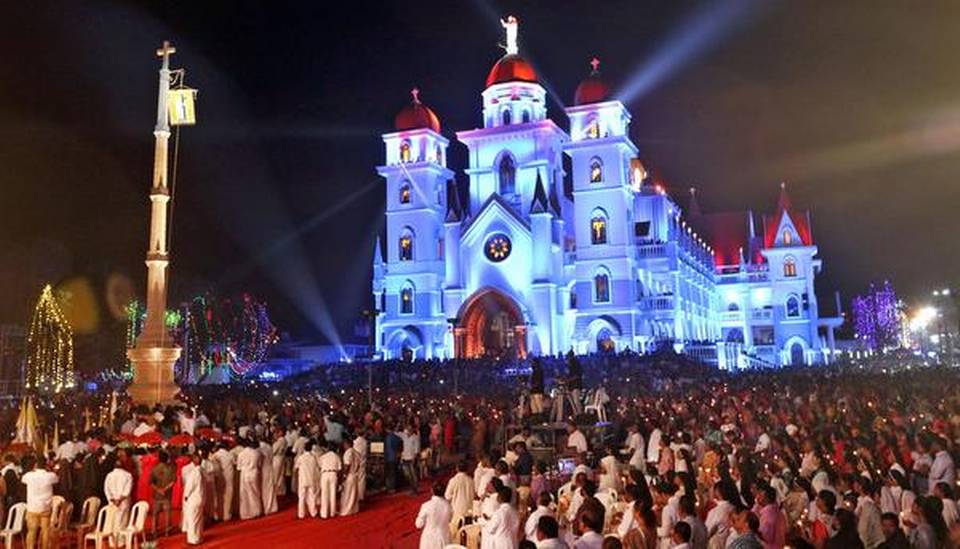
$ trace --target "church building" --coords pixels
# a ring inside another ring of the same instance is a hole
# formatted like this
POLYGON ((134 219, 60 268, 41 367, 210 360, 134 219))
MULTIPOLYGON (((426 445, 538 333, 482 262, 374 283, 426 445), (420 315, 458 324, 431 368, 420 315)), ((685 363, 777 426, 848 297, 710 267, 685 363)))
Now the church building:
POLYGON ((505 21, 508 53, 491 67, 482 96, 482 128, 458 131, 455 138, 468 148, 468 194, 462 200, 447 162, 448 139, 442 135, 440 118, 413 92, 412 101, 396 115, 394 131, 384 134, 385 163, 376 169, 386 182, 386 247, 378 239, 373 264, 373 293, 376 306, 376 352, 380 358, 518 357, 631 350, 644 353, 667 345, 723 368, 827 363, 833 358, 834 332, 843 319, 821 317, 813 284, 822 267, 813 238, 809 213, 793 207, 782 184, 777 210, 766 216, 750 212, 702 213, 693 193, 685 210, 646 174, 629 134, 631 114, 612 94, 594 59, 592 72, 577 86, 565 129, 547 117, 546 92, 532 66, 518 54, 515 18, 505 21))

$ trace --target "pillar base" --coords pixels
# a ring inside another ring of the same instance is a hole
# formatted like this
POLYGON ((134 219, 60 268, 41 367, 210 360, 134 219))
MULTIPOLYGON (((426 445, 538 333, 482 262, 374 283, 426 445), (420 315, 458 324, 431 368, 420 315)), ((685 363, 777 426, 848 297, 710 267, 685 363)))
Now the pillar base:
POLYGON ((173 403, 180 389, 174 381, 174 364, 180 356, 182 349, 178 347, 138 347, 128 350, 127 356, 133 364, 134 375, 133 381, 126 391, 135 403, 148 405, 173 403))

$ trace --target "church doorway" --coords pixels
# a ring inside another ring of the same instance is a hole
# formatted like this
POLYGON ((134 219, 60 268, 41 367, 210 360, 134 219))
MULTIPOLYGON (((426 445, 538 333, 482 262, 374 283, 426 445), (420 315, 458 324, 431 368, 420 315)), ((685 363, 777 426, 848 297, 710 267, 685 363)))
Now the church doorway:
POLYGON ((798 366, 805 364, 805 355, 803 346, 799 343, 793 343, 790 349, 791 365, 798 366))
POLYGON ((509 297, 496 290, 490 289, 480 291, 467 301, 461 310, 460 321, 455 333, 456 339, 456 356, 463 358, 497 358, 506 359, 526 356, 526 329, 520 309, 509 297))

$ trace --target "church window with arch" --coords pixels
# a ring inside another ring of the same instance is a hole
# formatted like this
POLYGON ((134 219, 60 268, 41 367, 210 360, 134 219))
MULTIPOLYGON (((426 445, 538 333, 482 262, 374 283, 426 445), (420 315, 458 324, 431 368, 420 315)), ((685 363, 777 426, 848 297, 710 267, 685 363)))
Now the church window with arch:
POLYGON ((610 303, 610 286, 609 273, 605 270, 599 270, 594 276, 594 301, 597 303, 610 303))
POLYGON ((590 139, 596 139, 600 137, 600 129, 599 122, 596 118, 592 118, 592 119, 588 121, 585 132, 586 137, 590 139))
POLYGON ((399 261, 412 261, 414 257, 414 239, 412 230, 407 228, 402 233, 398 243, 399 247, 399 261))
POLYGON ((400 186, 399 199, 399 204, 409 204, 411 201, 411 186, 408 181, 404 181, 400 186))
POLYGON ((602 161, 598 158, 593 158, 590 163, 590 183, 598 183, 603 181, 603 166, 602 161))
POLYGON ((502 196, 512 195, 516 193, 516 166, 512 155, 504 153, 501 158, 498 166, 499 194, 502 196))
POLYGON ((511 124, 512 115, 511 111, 508 107, 507 109, 503 110, 501 114, 502 121, 502 125, 506 126, 511 124))
POLYGON ((797 277, 797 271, 796 260, 791 256, 787 256, 784 261, 783 269, 785 277, 797 277))
POLYGON ((529 110, 524 110, 522 113, 522 122, 524 123, 528 123, 531 121, 531 117, 530 112, 529 110))
POLYGON ((400 296, 400 314, 412 314, 414 306, 414 289, 412 284, 408 283, 401 289, 400 296))
POLYGON ((800 311, 800 302, 799 298, 795 295, 790 295, 785 304, 786 318, 799 318, 801 314, 800 311))
POLYGON ((793 244, 793 233, 789 229, 785 228, 782 234, 782 240, 783 244, 788 246, 793 244))
POLYGON ((411 161, 412 157, 411 149, 411 145, 409 141, 406 140, 400 143, 400 161, 403 163, 407 163, 411 161))
POLYGON ((591 243, 595 245, 606 244, 607 242, 607 217, 604 211, 598 209, 594 211, 591 221, 590 230, 591 228, 591 243))

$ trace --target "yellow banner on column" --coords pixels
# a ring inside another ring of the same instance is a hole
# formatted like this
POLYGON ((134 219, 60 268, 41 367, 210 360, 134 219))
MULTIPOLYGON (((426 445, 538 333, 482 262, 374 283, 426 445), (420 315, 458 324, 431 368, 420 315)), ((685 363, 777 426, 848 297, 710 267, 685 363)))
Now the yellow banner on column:
POLYGON ((168 109, 169 123, 174 126, 183 125, 191 125, 195 124, 195 99, 197 90, 188 88, 169 90, 168 95, 168 109))

